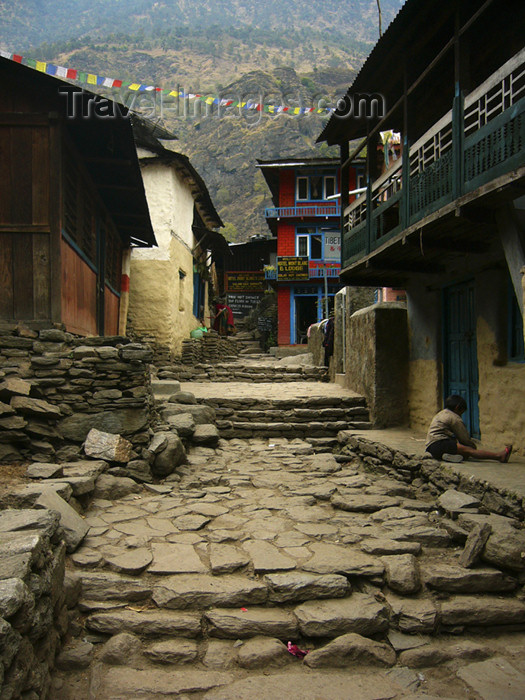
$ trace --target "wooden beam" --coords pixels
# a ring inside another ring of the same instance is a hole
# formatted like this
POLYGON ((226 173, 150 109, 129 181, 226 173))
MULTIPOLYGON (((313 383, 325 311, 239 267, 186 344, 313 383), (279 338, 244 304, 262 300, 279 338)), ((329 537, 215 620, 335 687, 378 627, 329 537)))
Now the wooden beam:
POLYGON ((371 257, 367 262, 367 266, 371 268, 375 271, 383 270, 387 273, 395 272, 408 273, 442 274, 446 271, 446 267, 443 265, 427 262, 420 262, 418 261, 413 263, 401 262, 395 263, 390 261, 386 262, 379 260, 375 257, 371 257))
POLYGON ((0 233, 45 233, 50 234, 50 226, 47 224, 43 225, 31 224, 0 224, 0 233))
POLYGON ((406 239, 406 244, 413 249, 421 249, 425 252, 434 251, 446 251, 471 254, 484 254, 489 250, 489 246, 485 243, 479 241, 471 242, 462 241, 455 238, 436 240, 429 240, 425 239, 421 242, 417 236, 412 236, 406 239))
POLYGON ((131 167, 134 164, 128 159, 123 159, 103 157, 84 157, 84 161, 87 163, 98 164, 104 164, 119 166, 131 167))
POLYGON ((109 183, 101 183, 96 183, 96 187, 100 189, 109 189, 119 191, 136 191, 138 187, 134 186, 124 185, 109 183))

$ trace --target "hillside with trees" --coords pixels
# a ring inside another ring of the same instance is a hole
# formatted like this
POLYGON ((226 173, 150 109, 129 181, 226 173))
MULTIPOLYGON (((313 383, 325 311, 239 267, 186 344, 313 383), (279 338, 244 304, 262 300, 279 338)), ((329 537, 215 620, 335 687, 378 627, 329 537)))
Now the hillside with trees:
MULTIPOLYGON (((315 0, 306 5, 289 0, 207 0, 203 2, 134 0, 0 0, 0 48, 103 76, 222 98, 295 106, 334 105, 350 83, 378 37, 378 9, 377 0, 354 0, 344 3, 315 0)), ((188 155, 205 180, 231 240, 243 240, 255 233, 267 233, 263 209, 270 204, 269 193, 256 166, 256 159, 326 155, 331 152, 314 144, 328 116, 316 114, 304 116, 275 115, 245 110, 217 111, 196 100, 174 110, 174 105, 152 106, 151 96, 142 97, 134 102, 134 108, 173 131, 179 139, 168 146, 188 155)), ((381 0, 383 29, 400 8, 400 0, 381 0)), ((109 91, 109 96, 129 103, 130 93, 109 91)))

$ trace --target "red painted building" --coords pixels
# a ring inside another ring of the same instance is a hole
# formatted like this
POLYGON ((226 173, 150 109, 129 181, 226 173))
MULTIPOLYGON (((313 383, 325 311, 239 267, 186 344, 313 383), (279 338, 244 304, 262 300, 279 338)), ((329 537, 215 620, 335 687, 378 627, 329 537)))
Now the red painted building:
MULTIPOLYGON (((340 205, 341 181, 339 160, 330 158, 311 158, 257 162, 271 191, 274 207, 266 208, 265 215, 272 234, 277 237, 277 265, 266 269, 266 277, 275 284, 278 296, 278 345, 303 344, 307 342, 307 331, 309 326, 327 317, 333 305, 333 297, 342 286, 339 281, 341 252, 340 241, 341 210, 340 205)), ((351 202, 355 198, 357 190, 363 187, 363 165, 357 159, 349 169, 347 186, 351 202)))

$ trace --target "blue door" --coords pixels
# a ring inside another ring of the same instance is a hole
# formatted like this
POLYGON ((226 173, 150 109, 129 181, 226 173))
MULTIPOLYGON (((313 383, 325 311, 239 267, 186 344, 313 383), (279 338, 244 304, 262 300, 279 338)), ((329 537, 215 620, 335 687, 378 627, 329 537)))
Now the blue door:
POLYGON ((463 283, 449 287, 444 290, 444 391, 445 397, 452 394, 462 395, 467 404, 467 411, 462 417, 470 433, 474 437, 480 438, 478 401, 479 395, 479 388, 477 354, 475 300, 473 281, 463 283))

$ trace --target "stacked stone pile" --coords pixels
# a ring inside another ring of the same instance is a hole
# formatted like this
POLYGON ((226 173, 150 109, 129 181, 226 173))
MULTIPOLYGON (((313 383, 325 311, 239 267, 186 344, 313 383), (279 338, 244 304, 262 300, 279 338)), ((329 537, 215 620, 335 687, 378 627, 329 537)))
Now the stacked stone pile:
POLYGON ((429 456, 421 456, 411 455, 356 435, 350 430, 342 431, 338 436, 339 447, 337 451, 343 457, 353 458, 359 456, 365 466, 372 472, 383 474, 417 485, 424 483, 430 484, 437 495, 449 489, 457 489, 472 496, 487 511, 515 518, 521 521, 525 520, 525 499, 507 489, 499 488, 481 479, 459 473, 450 465, 445 465, 429 456))
POLYGON ((147 443, 150 438, 149 430, 152 419, 152 396, 149 383, 149 363, 152 355, 150 347, 133 343, 123 337, 77 338, 59 329, 48 329, 37 332, 18 327, 18 335, 12 333, 0 335, 0 460, 18 460, 29 457, 44 461, 64 457, 71 457, 85 439, 88 432, 93 427, 127 436, 136 446, 147 443))
POLYGON ((272 450, 266 441, 221 441, 217 449, 196 448, 180 471, 181 479, 175 488, 166 481, 163 491, 129 495, 114 503, 95 501, 86 519, 92 530, 72 558, 82 582, 81 610, 96 660, 91 675, 94 700, 134 692, 185 692, 228 686, 218 697, 235 697, 233 670, 302 665, 287 649, 288 641, 310 651, 302 663, 309 667, 402 666, 408 687, 417 688, 417 675, 406 670, 485 659, 495 654, 498 629, 520 631, 525 623, 525 603, 523 599, 525 535, 515 519, 484 513, 478 501, 459 491, 444 494, 436 501, 425 486, 415 487, 389 477, 371 478, 359 460, 340 462, 331 455, 307 455, 308 443, 279 439, 272 450), (502 540, 514 543, 502 555, 502 540))
POLYGON ((268 357, 259 363, 243 362, 241 358, 232 362, 225 362, 221 360, 214 363, 196 361, 194 366, 177 364, 173 364, 158 368, 157 375, 159 380, 196 381, 259 383, 282 382, 323 382, 329 380, 327 368, 311 366, 287 366, 268 357))
MULTIPOLYGON (((236 340, 230 337, 222 337, 212 331, 204 334, 201 339, 187 339, 182 342, 181 361, 183 365, 193 365, 204 362, 215 362, 226 357, 238 357, 239 351, 236 340)), ((159 378, 162 371, 159 367, 159 378)))

